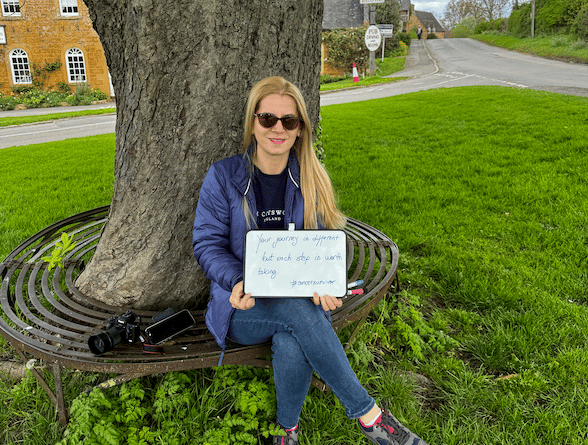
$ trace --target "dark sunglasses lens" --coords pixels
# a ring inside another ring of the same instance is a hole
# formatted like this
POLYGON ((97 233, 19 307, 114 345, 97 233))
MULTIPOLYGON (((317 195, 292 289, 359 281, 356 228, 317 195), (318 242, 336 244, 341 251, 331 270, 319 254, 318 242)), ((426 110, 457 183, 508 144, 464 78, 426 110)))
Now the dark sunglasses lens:
POLYGON ((260 114, 258 115, 257 115, 260 123, 263 127, 270 128, 277 124, 278 119, 275 115, 269 114, 260 114))
POLYGON ((286 116, 281 119, 282 121, 283 126, 288 130, 293 130, 298 127, 300 121, 298 117, 294 116, 286 116))

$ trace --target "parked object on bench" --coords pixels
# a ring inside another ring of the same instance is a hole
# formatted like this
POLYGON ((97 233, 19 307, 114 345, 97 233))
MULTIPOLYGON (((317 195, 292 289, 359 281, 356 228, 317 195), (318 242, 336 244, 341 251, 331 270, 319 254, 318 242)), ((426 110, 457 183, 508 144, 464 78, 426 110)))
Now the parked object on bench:
POLYGON ((108 319, 105 330, 96 334, 90 336, 88 340, 88 346, 91 352, 97 355, 101 355, 111 350, 117 345, 121 343, 134 343, 140 340, 140 330, 141 318, 131 311, 128 311, 119 316, 113 316, 108 319))
POLYGON ((153 317, 154 323, 144 329, 147 338, 151 344, 156 345, 166 342, 183 333, 193 327, 196 323, 194 318, 188 310, 186 309, 176 313, 172 312, 171 314, 167 311, 165 312, 166 316, 164 317, 153 317))

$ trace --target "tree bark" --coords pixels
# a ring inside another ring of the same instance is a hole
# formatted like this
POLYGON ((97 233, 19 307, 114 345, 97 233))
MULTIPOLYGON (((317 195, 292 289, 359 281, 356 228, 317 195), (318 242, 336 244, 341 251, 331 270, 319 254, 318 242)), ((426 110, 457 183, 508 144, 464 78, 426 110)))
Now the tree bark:
POLYGON ((241 148, 245 104, 249 90, 258 80, 273 75, 283 76, 300 87, 305 97, 313 123, 318 122, 319 104, 320 52, 323 0, 98 0, 85 0, 95 28, 102 42, 111 75, 117 102, 115 185, 110 214, 94 256, 77 281, 78 288, 88 296, 110 304, 145 309, 199 305, 208 298, 206 280, 193 257, 191 240, 192 226, 200 187, 208 167, 216 160, 238 153, 241 148))

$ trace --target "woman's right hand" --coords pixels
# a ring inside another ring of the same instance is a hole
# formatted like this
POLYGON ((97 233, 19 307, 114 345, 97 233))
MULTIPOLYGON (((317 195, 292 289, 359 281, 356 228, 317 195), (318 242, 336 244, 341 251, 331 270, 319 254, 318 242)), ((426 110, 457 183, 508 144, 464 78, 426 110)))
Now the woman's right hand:
POLYGON ((250 293, 244 295, 243 286, 243 281, 240 281, 235 285, 233 289, 229 300, 233 308, 242 310, 246 310, 252 308, 255 304, 255 299, 251 297, 250 293))

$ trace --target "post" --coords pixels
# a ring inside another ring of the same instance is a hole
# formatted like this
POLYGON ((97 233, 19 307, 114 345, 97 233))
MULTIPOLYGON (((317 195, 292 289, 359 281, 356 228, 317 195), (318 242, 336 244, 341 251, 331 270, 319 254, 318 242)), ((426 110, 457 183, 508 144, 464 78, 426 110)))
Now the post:
POLYGON ((55 389, 56 402, 59 419, 59 422, 62 427, 66 427, 68 423, 68 416, 67 409, 65 405, 63 389, 61 371, 61 367, 56 361, 53 365, 53 370, 55 389))
POLYGON ((532 21, 531 28, 531 38, 534 38, 534 31, 535 13, 535 0, 533 0, 532 3, 532 8, 531 17, 532 21))
MULTIPOLYGON (((370 51, 369 64, 369 75, 372 76, 375 74, 375 51, 370 51)), ((370 4, 370 25, 375 25, 376 23, 375 17, 376 13, 376 6, 372 4, 370 4)))

